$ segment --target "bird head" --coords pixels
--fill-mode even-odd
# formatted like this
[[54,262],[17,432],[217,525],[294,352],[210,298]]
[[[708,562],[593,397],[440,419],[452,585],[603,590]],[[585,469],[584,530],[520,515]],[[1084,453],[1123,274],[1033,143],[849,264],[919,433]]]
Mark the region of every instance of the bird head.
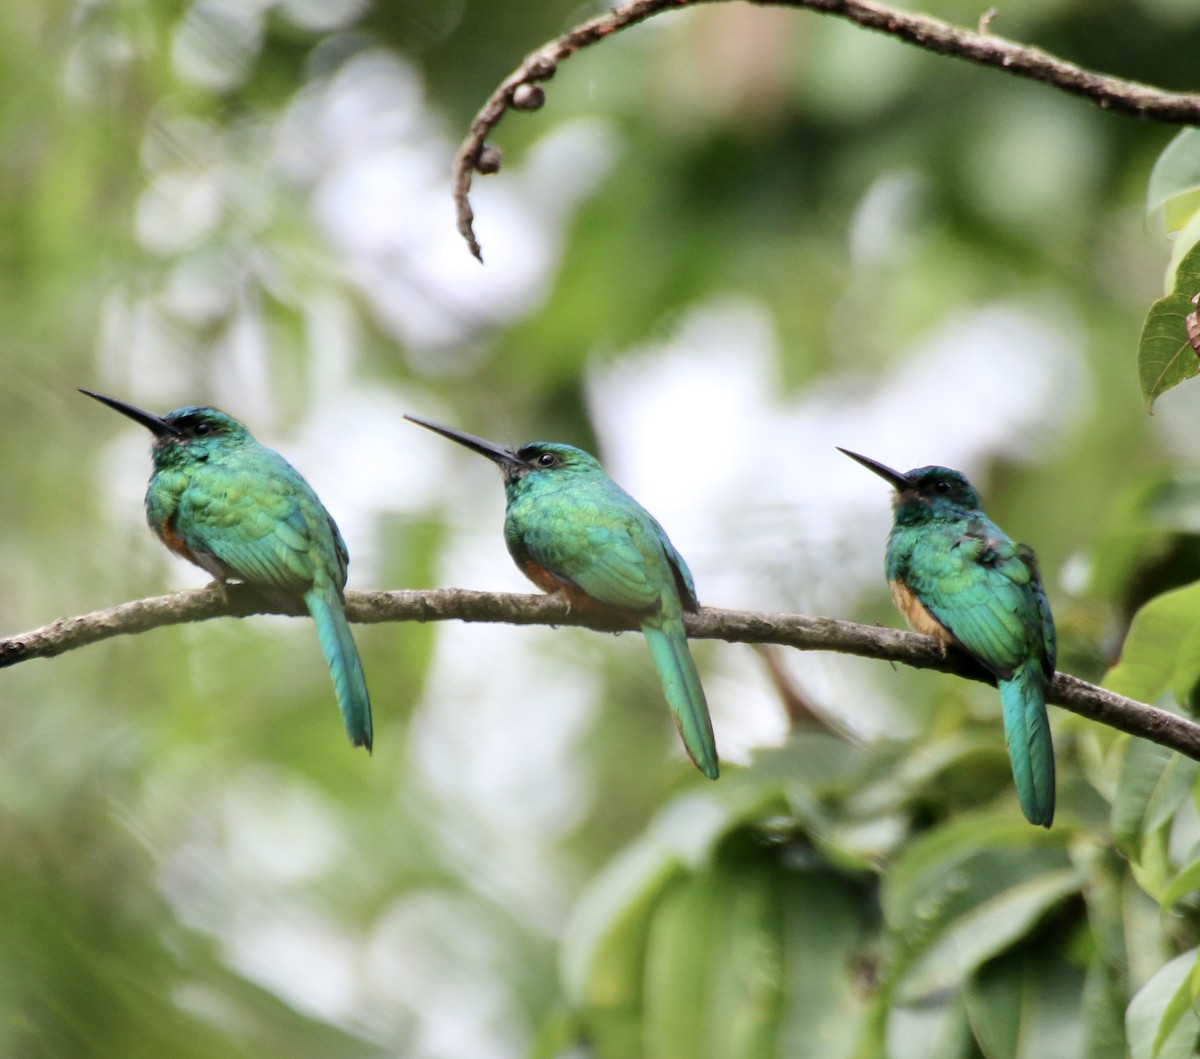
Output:
[[149,429],[154,437],[152,452],[156,466],[174,463],[184,460],[206,460],[214,452],[223,447],[242,442],[250,437],[247,428],[237,420],[223,412],[207,406],[187,406],[159,416],[131,404],[109,396],[82,389],[81,392],[97,400]]
[[465,432],[447,427],[406,414],[406,419],[452,440],[482,455],[496,463],[502,472],[507,487],[530,478],[553,474],[587,473],[601,471],[598,461],[585,451],[569,445],[550,442],[534,442],[515,449],[509,448]]
[[981,500],[975,489],[961,472],[941,466],[931,465],[913,469],[902,474],[875,460],[839,447],[841,452],[890,483],[896,491],[892,501],[898,521],[914,520],[944,513],[978,512],[982,510]]

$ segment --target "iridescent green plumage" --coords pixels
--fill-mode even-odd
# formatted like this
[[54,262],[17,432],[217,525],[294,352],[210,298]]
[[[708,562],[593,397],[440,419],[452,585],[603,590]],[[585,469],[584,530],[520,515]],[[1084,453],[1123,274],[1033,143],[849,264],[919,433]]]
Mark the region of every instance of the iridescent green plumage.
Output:
[[1007,746],[1021,807],[1029,822],[1049,827],[1053,819],[1055,802],[1054,753],[1045,705],[1045,690],[1055,670],[1057,636],[1033,550],[1012,540],[984,514],[979,495],[960,472],[937,466],[921,467],[902,474],[872,460],[843,449],[839,450],[886,479],[896,489],[894,522],[886,548],[886,573],[896,603],[913,629],[964,649],[996,677],[1001,697]]
[[329,666],[346,729],[353,744],[371,749],[373,736],[371,710],[361,664],[344,611],[343,595],[349,555],[337,526],[306,481],[282,456],[257,442],[243,424],[214,408],[189,406],[160,417],[116,399],[84,390],[87,394],[147,427],[153,434],[153,469],[144,503],[150,527],[170,550],[200,566],[219,580],[238,579],[283,599],[302,598],[317,626],[318,638]]
[[592,600],[628,612],[639,624],[655,661],[668,703],[685,746],[694,763],[712,780],[719,775],[718,759],[705,697],[688,645],[683,614],[699,608],[690,572],[656,520],[609,478],[593,456],[573,446],[538,441],[515,450],[410,416],[412,421],[456,441],[496,462],[504,475],[507,503],[504,533],[507,546],[518,567],[544,591],[560,591],[583,605]]

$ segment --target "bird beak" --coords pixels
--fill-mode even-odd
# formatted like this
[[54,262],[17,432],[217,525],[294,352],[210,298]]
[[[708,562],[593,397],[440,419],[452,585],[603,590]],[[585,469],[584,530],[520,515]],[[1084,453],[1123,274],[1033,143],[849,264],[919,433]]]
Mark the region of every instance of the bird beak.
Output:
[[79,392],[95,399],[146,427],[157,437],[173,436],[177,437],[182,436],[182,432],[173,425],[162,418],[133,405],[115,398],[80,388]]
[[837,446],[840,452],[859,463],[890,483],[895,489],[902,492],[912,486],[909,480],[902,474],[877,461]]
[[504,470],[527,469],[527,464],[511,449],[468,433],[450,428],[406,414],[405,419],[450,439],[486,457],[496,463]]

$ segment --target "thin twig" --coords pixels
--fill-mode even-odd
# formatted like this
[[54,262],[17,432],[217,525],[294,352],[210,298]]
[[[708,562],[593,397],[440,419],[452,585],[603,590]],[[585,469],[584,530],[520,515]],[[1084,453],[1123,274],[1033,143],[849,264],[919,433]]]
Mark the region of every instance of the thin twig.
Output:
[[[928,16],[900,11],[866,0],[752,0],[761,6],[807,9],[838,17],[940,54],[960,58],[1048,84],[1092,101],[1101,108],[1171,124],[1200,124],[1200,94],[1170,92],[1145,84],[1099,74],[1034,48],[993,35],[986,14],[977,33]],[[581,24],[534,50],[494,91],[473,120],[452,164],[453,190],[458,229],[474,255],[482,261],[481,249],[473,229],[474,214],[468,197],[475,172],[495,172],[499,167],[499,153],[485,144],[488,136],[508,111],[530,93],[522,87],[550,80],[560,63],[578,51],[657,14],[715,0],[632,0]]]
[[[917,634],[829,618],[789,614],[769,614],[707,607],[686,618],[689,636],[698,639],[717,639],[732,643],[773,644],[804,650],[825,650],[931,669],[994,684],[993,678],[964,654],[943,652],[933,640]],[[144,632],[157,627],[221,617],[243,617],[260,613],[303,614],[302,606],[283,606],[241,583],[221,587],[214,584],[202,589],[139,600],[81,616],[61,619],[41,628],[0,640],[0,668],[36,658],[47,658],[118,635]],[[609,632],[634,628],[615,615],[588,608],[572,608],[555,596],[493,593],[455,589],[346,592],[346,612],[352,621],[363,623],[454,620],[525,625],[574,626]],[[1048,701],[1087,718],[1200,759],[1200,726],[1182,717],[1107,691],[1067,674],[1058,673],[1048,693]]]

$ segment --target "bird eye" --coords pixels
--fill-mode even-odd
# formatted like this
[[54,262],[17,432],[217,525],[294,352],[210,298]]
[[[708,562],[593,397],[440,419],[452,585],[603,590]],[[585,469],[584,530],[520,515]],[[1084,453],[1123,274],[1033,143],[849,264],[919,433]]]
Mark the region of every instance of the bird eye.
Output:
[[947,495],[951,490],[951,486],[949,482],[943,479],[936,482],[934,487],[936,492],[941,495]]
[[205,436],[211,433],[211,424],[202,421],[195,424],[192,431],[194,436],[201,437]]
[[558,462],[557,456],[552,453],[546,452],[539,455],[535,461],[536,465],[543,468],[547,468],[555,466]]

